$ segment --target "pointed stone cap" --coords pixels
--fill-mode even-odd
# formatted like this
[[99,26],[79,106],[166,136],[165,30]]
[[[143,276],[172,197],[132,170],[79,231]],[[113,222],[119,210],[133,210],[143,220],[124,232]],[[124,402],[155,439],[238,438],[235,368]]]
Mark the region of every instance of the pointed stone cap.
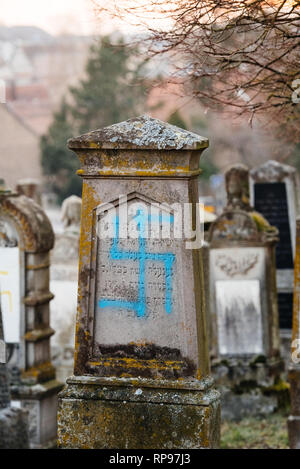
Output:
[[242,164],[234,164],[226,171],[225,176],[227,199],[227,205],[226,209],[238,209],[248,211],[251,209],[249,201],[249,171],[248,167]]
[[280,182],[285,178],[290,176],[291,177],[297,172],[295,167],[280,163],[275,160],[269,160],[261,165],[251,170],[250,173],[251,176],[255,182]]
[[194,133],[187,131],[175,126],[150,117],[146,115],[144,115],[97,130],[92,131],[75,138],[70,139],[68,142],[69,149],[135,149],[158,150],[200,150],[208,147],[209,143],[208,139]]

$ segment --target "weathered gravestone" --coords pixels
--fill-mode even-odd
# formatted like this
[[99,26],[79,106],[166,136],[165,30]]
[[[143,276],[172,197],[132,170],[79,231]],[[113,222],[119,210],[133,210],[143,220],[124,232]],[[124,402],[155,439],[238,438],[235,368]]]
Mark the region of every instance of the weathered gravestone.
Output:
[[6,363],[7,358],[6,345],[4,339],[1,306],[1,301],[0,303],[0,449],[25,449],[29,447],[28,430],[28,412],[21,409],[12,408],[10,400],[9,379]]
[[296,176],[296,169],[290,166],[278,163],[277,161],[270,160],[264,164],[250,171],[251,202],[257,211],[261,213],[269,222],[273,226],[277,227],[279,231],[279,241],[276,251],[277,281],[279,316],[279,323],[283,343],[283,354],[287,349],[287,355],[289,358],[290,350],[290,340],[292,324],[294,266],[295,244],[296,217],[299,209],[298,202],[299,197]]
[[32,199],[39,204],[41,204],[41,197],[40,186],[39,182],[33,179],[23,179],[18,181],[16,188],[17,193],[21,195],[24,195]]
[[222,417],[229,419],[238,419],[248,415],[271,413],[277,406],[277,391],[283,365],[280,357],[275,262],[275,247],[278,231],[270,226],[266,220],[249,205],[248,168],[243,165],[235,165],[226,172],[227,205],[222,213],[212,225],[209,235],[210,307],[211,324],[210,331],[210,345],[212,360],[212,371],[222,391]]
[[43,447],[54,442],[56,435],[56,419],[57,393],[62,387],[55,379],[55,370],[50,360],[50,337],[54,334],[54,330],[49,326],[49,303],[53,296],[49,290],[49,251],[53,246],[54,236],[50,222],[41,208],[30,198],[7,191],[1,191],[0,197],[0,290],[3,309],[4,336],[8,346],[10,355],[9,368],[12,382],[11,393],[14,404],[29,410],[30,442],[32,447]]
[[208,144],[208,140],[145,115],[69,140],[69,147],[77,153],[83,167],[78,172],[83,178],[83,189],[80,251],[78,308],[74,376],[67,380],[68,386],[60,395],[58,418],[59,447],[64,448],[206,448],[219,446],[219,393],[213,389],[209,370],[200,250],[201,243],[180,229],[180,211],[185,205],[188,231],[193,227],[197,236],[196,225],[198,194],[199,157]]
[[291,414],[288,420],[288,425],[289,441],[291,449],[300,449],[300,218],[297,219],[296,234],[296,248],[295,261],[294,284],[293,315],[293,324],[292,345],[291,352],[292,352],[289,370],[290,393],[291,397]]
[[56,369],[57,377],[60,381],[65,382],[66,378],[72,374],[73,368],[74,347],[75,337],[75,321],[77,305],[78,275],[79,249],[79,243],[81,212],[81,198],[74,196],[69,196],[62,204],[61,216],[65,227],[64,232],[55,236],[55,246],[51,253],[50,284],[51,291],[55,294],[52,304],[51,322],[56,332],[51,342],[51,349],[52,359]]

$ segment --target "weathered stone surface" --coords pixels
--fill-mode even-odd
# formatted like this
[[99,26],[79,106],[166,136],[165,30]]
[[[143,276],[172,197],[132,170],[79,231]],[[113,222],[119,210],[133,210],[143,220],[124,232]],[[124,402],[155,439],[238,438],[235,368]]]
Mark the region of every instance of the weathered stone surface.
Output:
[[81,211],[82,201],[80,197],[73,195],[64,200],[62,205],[61,212],[62,210],[61,217],[63,221],[65,229],[65,233],[71,233],[75,235],[79,235],[80,231]]
[[288,420],[289,439],[290,447],[294,449],[300,449],[300,364],[299,366],[300,359],[300,355],[299,351],[300,347],[300,219],[298,217],[296,227],[296,252],[295,261],[294,284],[293,320],[292,342],[289,371],[288,377],[290,385],[291,403],[291,414]]
[[[1,356],[0,365],[0,449],[24,449],[29,447],[28,432],[28,417],[27,412],[22,409],[14,409],[10,407],[11,403],[9,385],[9,377],[6,362],[6,351],[4,346],[3,358]],[[5,345],[3,331],[2,321],[1,302],[0,303],[0,343]]]
[[50,269],[51,275],[50,287],[55,296],[52,303],[51,320],[56,333],[51,342],[51,352],[52,360],[56,368],[56,374],[58,379],[65,383],[67,377],[73,374],[73,365],[75,334],[75,321],[77,305],[78,275],[80,222],[81,214],[81,198],[75,196],[71,196],[64,200],[61,210],[61,217],[64,223],[64,232],[60,234],[56,234],[55,246],[51,253],[51,265]]
[[175,126],[150,117],[146,115],[138,117],[97,130],[88,133],[78,137],[70,139],[68,143],[70,148],[74,149],[85,148],[100,148],[125,149],[123,148],[136,149],[181,150],[196,150],[208,147],[208,139],[204,138],[197,134],[186,131]]
[[234,393],[228,388],[220,388],[221,396],[221,416],[223,421],[239,421],[245,418],[254,416],[263,417],[274,413],[278,408],[278,401],[275,396],[265,396],[258,390],[248,393],[246,392],[242,394],[238,395]]
[[216,297],[218,313],[218,331],[219,335],[218,339],[220,354],[225,355],[263,353],[263,334],[262,317],[260,299],[260,289],[259,280],[233,280],[229,282],[220,280],[216,281]]
[[300,436],[299,438],[300,432],[300,417],[296,416],[290,415],[287,422],[288,426],[289,441],[289,445],[291,449],[300,449]]
[[[15,194],[0,195],[1,214],[12,220],[18,233],[20,246],[23,249],[27,252],[31,252],[40,253],[48,251],[54,246],[54,234],[49,220],[42,208],[31,199],[23,195],[18,196]],[[5,232],[2,238],[5,239]]]
[[252,210],[249,204],[249,191],[248,176],[249,172],[248,168],[244,165],[240,164],[236,164],[227,171],[225,175],[225,181],[227,197],[227,209],[230,210],[238,209],[248,211]]
[[[185,247],[191,239],[185,233],[176,238],[174,234],[178,205],[190,204],[188,227],[195,227],[199,214],[197,177],[199,173],[199,158],[208,141],[203,138],[148,117],[144,116],[70,140],[69,147],[75,149],[81,162],[81,168],[78,172],[83,178],[82,221],[80,247],[78,308],[74,375],[76,380],[69,380],[67,388],[60,396],[59,429],[59,443],[61,447],[120,448],[174,448],[211,447],[218,444],[219,425],[218,394],[213,390],[211,381],[206,379],[209,374],[202,262],[199,243],[194,249]],[[168,235],[148,236],[148,222],[157,219],[158,231],[168,228]],[[123,207],[128,217],[124,226],[137,236],[121,235],[121,221]],[[195,397],[193,403],[184,400],[183,382]],[[104,237],[103,233],[111,228],[112,236]]]
[[274,182],[283,181],[287,177],[294,176],[296,171],[294,167],[284,164],[280,163],[275,160],[270,160],[256,168],[253,168],[250,173],[251,177],[257,182],[270,182],[270,183]]
[[7,408],[10,404],[9,380],[7,369],[6,362],[6,345],[4,340],[3,327],[2,316],[1,305],[0,301],[0,345],[1,349],[0,366],[0,409]]
[[211,381],[182,381],[178,383],[157,380],[101,378],[95,379],[87,377],[85,378],[72,378],[68,380],[68,387],[60,394],[58,435],[60,448],[102,449],[107,448],[130,449],[175,449],[217,448],[219,443],[220,408],[219,403],[219,393],[211,389]]
[[7,367],[6,364],[1,363],[0,366],[0,408],[5,408],[9,406],[10,404],[10,395],[9,388]]
[[[211,288],[210,299],[211,319],[217,325],[211,343],[214,357],[225,355],[264,355],[270,357],[279,357],[279,338],[276,296],[275,268],[273,254],[275,244],[277,240],[277,229],[273,230],[265,220],[251,208],[247,196],[247,188],[248,174],[244,166],[238,165],[230,169],[226,175],[226,187],[229,192],[228,199],[228,204],[218,219],[212,224],[209,235],[210,249],[210,282]],[[262,218],[264,229],[257,222]],[[249,347],[247,352],[245,348]]]
[[39,181],[32,179],[23,179],[18,181],[16,188],[16,190],[20,195],[24,195],[32,199],[41,206],[41,194],[40,185]]
[[[110,261],[113,240],[100,239],[96,235],[102,212],[108,203],[118,209],[116,197],[120,194],[126,196],[129,204],[140,204],[147,209],[150,203],[160,204],[191,203],[196,204],[198,200],[197,181],[191,172],[198,166],[201,151],[163,151],[149,150],[133,151],[121,150],[105,161],[108,173],[101,164],[103,153],[96,149],[79,155],[82,162],[82,169],[79,173],[84,177],[79,284],[79,307],[81,315],[78,325],[78,350],[75,355],[75,374],[91,373],[91,361],[96,363],[93,372],[103,373],[101,366],[101,352],[98,347],[99,341],[95,342],[94,331],[102,330],[101,341],[104,337],[106,341],[103,345],[125,345],[132,341],[136,343],[152,343],[159,347],[179,348],[182,357],[193,363],[193,376],[197,376],[197,369],[202,368],[201,373],[206,374],[207,361],[204,357],[206,345],[205,326],[200,325],[203,319],[200,311],[202,298],[200,280],[200,276],[193,273],[192,264],[199,273],[202,268],[195,250],[184,249],[186,239],[145,239],[146,256],[154,256],[152,261],[148,260],[145,269],[145,285],[144,304],[138,303],[144,310],[136,313],[134,308],[119,308],[108,306],[110,299],[107,293],[112,295],[117,301],[135,303],[138,295],[137,274],[133,271],[139,268],[139,263],[133,259],[138,255],[136,239],[120,240],[115,255],[120,251],[132,254],[131,267],[125,259]],[[172,292],[168,303],[166,284],[165,263],[170,261],[172,255]],[[92,360],[86,358],[90,346],[94,346]],[[165,344],[158,338],[162,331],[166,331]],[[131,320],[130,327],[124,328],[124,321],[126,316]],[[178,324],[175,336],[180,339],[174,345],[174,328]],[[108,338],[115,332],[114,342],[107,343]],[[166,256],[158,262],[155,258],[162,255]],[[153,373],[157,371],[157,364],[153,363]],[[126,176],[120,165],[126,165]],[[123,271],[130,266],[132,273]],[[153,327],[145,326],[148,319]],[[179,161],[186,166],[178,166]],[[196,318],[196,308],[200,323]],[[106,269],[109,259],[109,271]],[[137,317],[142,311],[143,317]],[[98,328],[98,316],[101,326]],[[154,289],[150,295],[150,287]],[[128,373],[128,367],[123,371]],[[190,287],[195,283],[195,288]]]
[[[256,411],[260,414],[266,403],[269,396],[264,394],[270,389],[276,389],[277,384],[281,382],[283,366],[280,356],[277,300],[275,272],[274,251],[278,233],[277,229],[270,226],[268,222],[249,205],[249,195],[248,169],[242,165],[235,165],[226,172],[226,187],[228,195],[228,202],[223,212],[211,226],[208,239],[210,244],[209,266],[210,280],[210,351],[212,359],[212,371],[218,385],[222,386],[224,393],[224,417],[239,419],[243,414],[244,393],[248,394],[250,385],[253,416]],[[281,394],[286,395],[287,383],[282,383],[282,392],[271,396],[270,409],[274,409],[274,401],[278,407],[282,400]]]
[[28,415],[23,413],[26,411],[20,409],[8,407],[4,409],[0,410],[0,449],[29,449],[28,428]]
[[[54,234],[49,220],[40,206],[28,197],[4,191],[0,193],[0,243],[3,257],[3,252],[7,254],[7,258],[11,261],[11,254],[15,253],[14,262],[7,262],[4,269],[8,272],[1,271],[1,275],[13,278],[5,292],[10,300],[4,304],[7,308],[6,315],[7,322],[14,318],[12,325],[15,334],[10,336],[10,348],[13,352],[9,362],[9,366],[12,384],[11,391],[12,399],[24,408],[27,400],[33,401],[34,406],[29,408],[29,417],[30,425],[38,426],[35,430],[37,436],[36,440],[30,438],[31,445],[41,446],[48,443],[47,438],[56,438],[56,409],[53,401],[57,400],[57,392],[63,388],[61,384],[55,381],[55,370],[50,360],[50,350],[49,341],[54,332],[49,323],[49,303],[54,296],[49,290],[49,251],[54,245]],[[52,411],[52,418],[37,419],[32,409],[36,406],[41,413],[52,392],[52,403],[49,409],[49,416]],[[53,379],[56,385],[50,388],[44,389]],[[35,385],[40,386],[38,395],[34,389]],[[12,332],[7,328],[8,333]]]
[[267,415],[281,409],[285,410],[289,403],[289,385],[279,377],[283,375],[283,363],[279,360],[266,360],[262,356],[253,358],[229,358],[221,360],[213,360],[212,365],[212,372],[221,394],[221,399],[222,419],[238,421],[245,417]]

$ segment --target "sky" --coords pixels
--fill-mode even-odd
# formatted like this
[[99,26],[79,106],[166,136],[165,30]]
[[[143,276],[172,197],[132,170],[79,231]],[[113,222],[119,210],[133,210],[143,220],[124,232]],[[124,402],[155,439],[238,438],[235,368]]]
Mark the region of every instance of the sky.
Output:
[[[71,34],[108,34],[118,29],[124,32],[131,32],[144,29],[143,27],[139,28],[125,16],[125,22],[113,20],[109,17],[98,19],[94,11],[93,0],[0,0],[0,25],[13,26],[18,25],[37,26],[52,34],[56,35],[64,33]],[[148,19],[143,20],[153,25],[155,22],[153,16],[148,14]],[[157,26],[166,22],[165,18],[158,20]]]
[[69,33],[78,34],[88,34],[99,31],[100,27],[99,21],[96,20],[93,10],[91,0],[0,0],[0,24],[8,26],[17,25],[29,25],[38,26],[53,34]]

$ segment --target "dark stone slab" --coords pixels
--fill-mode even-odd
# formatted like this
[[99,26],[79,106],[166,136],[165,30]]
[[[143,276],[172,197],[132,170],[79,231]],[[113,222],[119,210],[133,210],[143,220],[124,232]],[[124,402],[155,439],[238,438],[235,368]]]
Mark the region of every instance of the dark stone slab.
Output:
[[293,293],[279,293],[278,297],[279,323],[280,329],[292,329],[292,325],[293,305]]
[[291,238],[289,219],[289,212],[287,198],[286,185],[282,182],[276,183],[257,183],[254,185],[255,209],[265,217],[272,226],[276,226],[279,231],[280,240],[276,249],[276,259],[277,269],[293,269],[293,258]]

